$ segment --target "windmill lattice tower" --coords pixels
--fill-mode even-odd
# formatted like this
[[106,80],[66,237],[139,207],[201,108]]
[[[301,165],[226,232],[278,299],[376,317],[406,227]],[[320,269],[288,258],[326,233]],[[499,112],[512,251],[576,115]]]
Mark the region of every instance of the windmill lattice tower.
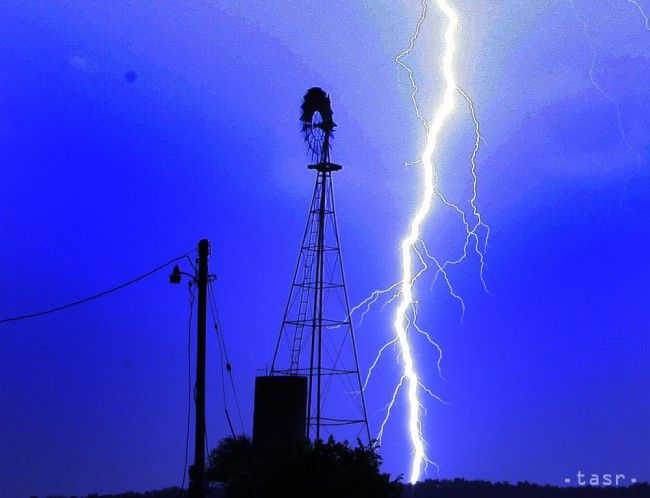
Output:
[[351,318],[340,246],[331,173],[342,170],[341,166],[330,161],[331,138],[335,125],[329,97],[321,88],[311,88],[304,97],[301,119],[306,142],[315,163],[307,167],[317,172],[308,218],[272,363],[271,376],[293,376],[306,378],[307,400],[305,424],[305,436],[316,441],[333,434],[339,440],[345,439],[352,440],[361,437],[371,443],[366,409],[358,363],[357,347]]

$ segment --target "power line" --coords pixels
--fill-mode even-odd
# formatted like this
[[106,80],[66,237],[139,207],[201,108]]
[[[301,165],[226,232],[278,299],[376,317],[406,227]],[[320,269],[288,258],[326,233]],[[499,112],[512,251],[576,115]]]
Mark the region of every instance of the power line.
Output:
[[224,376],[224,367],[228,375],[234,398],[237,412],[242,432],[244,432],[244,426],[237,391],[232,373],[232,367],[229,359],[217,308],[212,284],[210,281],[208,289],[208,294],[214,329],[219,349],[221,364],[221,375],[222,393],[224,401],[224,406],[227,420],[233,437],[235,437],[235,433],[232,424],[231,418],[228,410]]
[[112,288],[91,296],[53,308],[33,313],[6,318],[0,320],[0,324],[29,319],[51,314],[83,304],[92,301],[110,294],[136,283],[154,274],[175,262],[180,260],[186,258],[191,262],[189,255],[195,251],[191,251],[167,262],[141,275]]

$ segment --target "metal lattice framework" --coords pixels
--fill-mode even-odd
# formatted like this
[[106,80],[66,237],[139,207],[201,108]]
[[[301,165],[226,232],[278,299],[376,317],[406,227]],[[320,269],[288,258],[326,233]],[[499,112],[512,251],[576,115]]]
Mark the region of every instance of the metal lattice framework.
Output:
[[334,127],[329,97],[320,88],[312,88],[307,92],[302,108],[303,131],[310,152],[319,162],[307,167],[317,173],[309,214],[279,336],[276,345],[270,375],[303,375],[308,377],[308,396],[306,436],[317,440],[322,438],[323,427],[331,434],[334,426],[357,427],[347,433],[348,438],[357,437],[363,432],[370,443],[370,434],[358,363],[357,350],[346,287],[334,201],[332,173],[341,170],[341,166],[330,162],[330,142]]

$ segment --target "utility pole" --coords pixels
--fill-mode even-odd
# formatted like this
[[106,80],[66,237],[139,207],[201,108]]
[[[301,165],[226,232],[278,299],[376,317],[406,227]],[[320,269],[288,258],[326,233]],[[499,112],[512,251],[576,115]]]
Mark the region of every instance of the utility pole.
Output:
[[208,275],[208,258],[210,250],[209,241],[203,238],[198,245],[198,273],[197,277],[198,297],[197,330],[197,346],[196,369],[195,398],[195,448],[194,463],[189,470],[189,498],[205,498],[205,485],[204,481],[205,467],[205,379],[206,353],[206,312]]

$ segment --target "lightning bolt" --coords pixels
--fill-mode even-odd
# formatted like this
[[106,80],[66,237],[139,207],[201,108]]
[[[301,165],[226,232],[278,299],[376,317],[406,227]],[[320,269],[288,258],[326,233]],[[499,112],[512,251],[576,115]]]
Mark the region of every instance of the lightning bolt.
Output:
[[[433,161],[433,157],[437,144],[439,135],[444,123],[455,107],[455,96],[457,87],[452,68],[456,46],[454,37],[458,26],[458,15],[446,0],[437,0],[437,5],[449,22],[444,34],[445,46],[442,62],[442,68],[445,84],[442,100],[430,124],[424,123],[427,130],[425,146],[420,159],[423,175],[423,185],[424,189],[421,202],[411,220],[408,234],[401,242],[402,275],[400,288],[401,298],[395,313],[393,324],[398,341],[404,370],[401,382],[407,382],[408,416],[408,429],[413,451],[409,481],[413,484],[419,480],[423,465],[428,461],[425,451],[425,444],[422,434],[422,424],[420,418],[420,407],[419,391],[421,384],[412,353],[412,347],[408,337],[407,328],[408,319],[407,312],[414,306],[413,285],[413,254],[416,250],[416,243],[420,240],[421,226],[431,210],[437,176]],[[426,2],[423,2],[423,12],[407,50],[398,56],[398,62],[404,65],[401,60],[413,47],[426,14]],[[411,96],[417,111],[417,103],[415,97],[417,90],[416,85]],[[414,82],[412,71],[408,71],[413,86]],[[421,114],[416,111],[420,119]]]
[[[389,401],[384,408],[385,413],[376,438],[378,446],[382,442],[386,427],[401,390],[406,389],[409,440],[413,450],[409,479],[411,483],[416,483],[429,464],[438,465],[427,456],[422,429],[422,413],[427,414],[421,399],[422,393],[443,404],[449,404],[425,385],[422,381],[415,364],[414,347],[409,337],[409,331],[422,335],[436,352],[438,376],[444,380],[442,369],[443,350],[430,334],[418,324],[418,303],[414,295],[414,286],[421,277],[430,270],[435,271],[431,287],[440,279],[446,285],[449,295],[459,303],[462,321],[466,307],[463,298],[454,289],[449,270],[467,259],[471,250],[476,253],[480,266],[480,280],[487,293],[487,287],[484,276],[485,260],[490,228],[483,220],[477,205],[478,191],[477,157],[482,139],[475,106],[468,93],[457,85],[453,72],[454,55],[456,50],[455,37],[459,22],[458,16],[447,0],[436,0],[436,4],[447,20],[444,36],[444,49],[440,68],[445,82],[442,97],[431,121],[426,119],[418,103],[418,88],[413,69],[403,60],[413,52],[429,10],[429,0],[422,0],[421,13],[406,48],[393,59],[407,74],[411,88],[410,99],[414,113],[424,129],[425,139],[423,150],[418,160],[406,163],[407,166],[421,166],[423,175],[421,200],[408,225],[408,233],[401,241],[401,279],[389,286],[374,291],[351,310],[350,316],[360,311],[359,327],[375,303],[390,295],[382,307],[398,302],[393,319],[394,337],[380,348],[368,370],[363,386],[364,391],[368,386],[373,373],[382,357],[392,349],[397,351],[396,359],[402,371]],[[456,91],[465,100],[473,123],[475,140],[470,160],[471,166],[472,192],[468,202],[471,211],[466,211],[449,199],[438,186],[438,172],[433,159],[443,125],[454,110]],[[440,201],[444,207],[456,213],[464,228],[465,238],[461,253],[454,259],[442,261],[431,254],[421,236],[421,229],[432,209],[434,200]]]
[[[450,296],[458,301],[461,307],[461,318],[465,311],[465,302],[454,289],[448,270],[466,260],[472,250],[478,257],[480,268],[480,280],[487,294],[484,271],[486,266],[484,255],[487,249],[491,229],[483,220],[477,205],[478,191],[477,156],[483,139],[475,105],[467,92],[457,85],[453,72],[453,63],[456,50],[455,35],[459,22],[458,16],[453,7],[445,0],[436,0],[437,7],[445,16],[448,22],[444,35],[445,42],[441,68],[445,83],[442,98],[431,122],[426,119],[418,104],[418,87],[413,70],[404,60],[414,49],[428,13],[428,0],[422,0],[421,14],[405,49],[395,57],[395,61],[407,74],[411,87],[410,97],[414,113],[425,130],[426,142],[419,161],[406,162],[407,166],[420,166],[423,172],[422,197],[410,222],[408,232],[401,242],[401,279],[392,285],[374,292],[352,310],[351,314],[363,309],[360,324],[380,298],[391,295],[382,308],[400,299],[393,321],[395,336],[380,348],[367,373],[363,388],[367,388],[374,370],[385,353],[392,348],[398,350],[396,361],[404,368],[385,408],[385,412],[377,437],[377,443],[381,444],[394,407],[402,390],[407,388],[409,438],[413,449],[409,481],[415,484],[429,463],[438,466],[428,458],[423,437],[421,411],[427,413],[419,395],[423,393],[444,404],[448,404],[424,384],[417,370],[413,353],[414,347],[409,338],[409,330],[422,334],[438,353],[437,367],[439,377],[443,379],[441,363],[443,356],[442,347],[417,323],[418,303],[414,295],[414,287],[419,278],[431,268],[436,268],[431,287],[441,278],[447,288]],[[438,186],[438,172],[433,158],[438,146],[439,136],[444,124],[455,109],[455,91],[467,104],[474,128],[475,141],[471,156],[472,195],[469,200],[471,214],[449,200]],[[465,228],[465,240],[459,257],[442,262],[431,254],[421,236],[422,225],[431,212],[434,200],[439,200],[443,206],[456,212]],[[575,17],[580,23],[591,54],[589,82],[616,110],[619,134],[628,149],[639,161],[641,156],[633,150],[626,136],[618,103],[596,79],[597,56],[587,23],[580,17],[573,0],[568,0]],[[627,0],[638,9],[646,23],[646,29],[650,30],[650,21],[640,4],[634,0]],[[418,271],[414,270],[415,256],[422,266]]]

